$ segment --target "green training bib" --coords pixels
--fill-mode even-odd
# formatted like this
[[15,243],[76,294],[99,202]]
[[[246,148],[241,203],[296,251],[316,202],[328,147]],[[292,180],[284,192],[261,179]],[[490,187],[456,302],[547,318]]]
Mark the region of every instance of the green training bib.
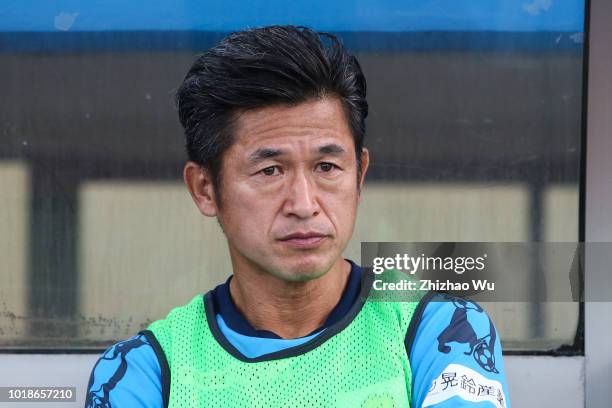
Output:
[[367,300],[368,287],[344,318],[304,344],[256,358],[247,358],[240,354],[221,334],[213,314],[211,293],[196,296],[186,305],[173,309],[165,319],[153,322],[148,328],[159,345],[155,345],[165,358],[170,379],[169,392],[164,398],[170,408],[246,407],[253,408],[351,407],[372,408],[391,408],[408,407],[411,399],[412,375],[404,341],[417,302],[383,302]]

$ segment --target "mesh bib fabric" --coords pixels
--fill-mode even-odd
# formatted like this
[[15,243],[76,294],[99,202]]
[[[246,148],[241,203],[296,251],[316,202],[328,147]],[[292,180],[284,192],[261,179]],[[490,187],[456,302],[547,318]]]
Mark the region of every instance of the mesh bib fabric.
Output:
[[208,323],[202,295],[197,295],[190,303],[172,310],[165,319],[153,322],[148,329],[153,333],[166,357],[171,374],[169,407],[203,408],[222,407],[274,408],[331,407],[392,408],[409,407],[412,376],[404,342],[407,329],[417,304],[416,302],[384,302],[366,301],[352,321],[325,329],[337,331],[320,338],[323,334],[301,346],[299,354],[260,361],[254,361],[234,355],[226,350],[212,333]]

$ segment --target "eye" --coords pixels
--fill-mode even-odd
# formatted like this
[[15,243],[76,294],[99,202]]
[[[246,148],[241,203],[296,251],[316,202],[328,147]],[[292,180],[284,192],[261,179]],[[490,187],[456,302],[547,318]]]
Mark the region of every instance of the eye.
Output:
[[276,172],[274,171],[278,170],[278,166],[271,166],[261,170],[261,173],[265,175],[266,176],[272,176],[276,175]]
[[327,162],[322,162],[324,163],[319,163],[318,167],[319,167],[321,171],[325,172],[329,172],[336,168],[338,168],[335,164]]

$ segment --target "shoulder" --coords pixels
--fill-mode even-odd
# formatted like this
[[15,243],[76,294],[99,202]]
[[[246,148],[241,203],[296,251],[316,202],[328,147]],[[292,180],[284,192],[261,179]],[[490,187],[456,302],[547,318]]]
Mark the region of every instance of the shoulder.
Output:
[[[471,348],[483,343],[495,343],[499,341],[494,325],[490,317],[478,303],[468,299],[432,292],[423,298],[415,310],[410,329],[406,339],[406,344],[411,355],[415,352],[415,347],[419,345],[417,341],[423,337],[436,338],[438,351],[442,353],[449,354],[451,347],[450,343],[456,342]],[[494,371],[494,367],[482,367],[486,370],[490,369]]]
[[150,324],[147,330],[155,332],[159,330],[164,330],[176,325],[180,325],[186,322],[191,322],[194,318],[204,314],[205,311],[204,304],[208,296],[209,298],[212,291],[206,295],[198,294],[186,303],[179,306],[175,307],[163,318],[155,321]]
[[161,408],[163,405],[161,389],[161,372],[160,365],[150,341],[143,333],[112,345],[99,357],[92,370],[89,381],[85,404],[85,408],[119,406],[127,406],[141,408]]
[[509,406],[503,359],[500,339],[492,320],[483,308],[477,303],[468,299],[442,294],[431,293],[424,298],[415,311],[411,328],[407,334],[406,343],[414,379],[413,396],[415,400],[421,402],[435,395],[442,401],[453,398],[455,403],[472,404],[467,402],[471,397],[476,396],[473,402],[489,401],[495,406]]

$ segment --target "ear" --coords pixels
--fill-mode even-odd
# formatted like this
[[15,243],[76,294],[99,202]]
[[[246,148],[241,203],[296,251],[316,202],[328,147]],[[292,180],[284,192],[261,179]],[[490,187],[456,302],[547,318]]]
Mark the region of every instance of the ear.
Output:
[[218,211],[218,207],[215,198],[215,193],[210,172],[195,162],[190,161],[185,164],[183,171],[183,177],[189,191],[197,207],[203,215],[211,217],[216,216]]
[[359,202],[361,202],[361,190],[363,186],[365,179],[366,173],[368,169],[369,163],[369,153],[368,149],[364,147],[363,149],[362,147],[361,158],[361,176],[359,182]]

